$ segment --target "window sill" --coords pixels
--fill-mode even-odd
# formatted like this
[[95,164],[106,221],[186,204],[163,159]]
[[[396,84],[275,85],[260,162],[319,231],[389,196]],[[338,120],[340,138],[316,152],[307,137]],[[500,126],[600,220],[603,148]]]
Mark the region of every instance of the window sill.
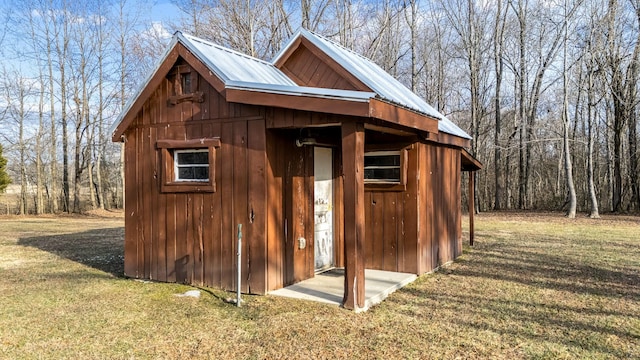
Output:
[[369,183],[365,182],[364,187],[366,191],[395,191],[399,192],[406,191],[406,184],[396,183],[369,182]]
[[185,193],[189,192],[194,193],[210,193],[215,192],[215,184],[208,182],[181,182],[179,183],[171,183],[161,184],[161,189],[160,189],[162,193]]

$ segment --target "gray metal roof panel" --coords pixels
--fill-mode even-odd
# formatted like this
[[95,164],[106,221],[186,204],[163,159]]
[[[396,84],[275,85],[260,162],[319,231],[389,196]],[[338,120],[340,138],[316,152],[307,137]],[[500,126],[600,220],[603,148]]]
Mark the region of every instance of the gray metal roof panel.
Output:
[[374,92],[369,92],[346,90],[310,87],[270,84],[235,81],[228,81],[225,87],[228,89],[238,89],[296,96],[307,96],[332,99],[338,99],[357,102],[367,102],[376,96]]
[[451,134],[464,138],[471,139],[469,135],[397,80],[372,61],[322,36],[301,28],[292,38],[286,46],[277,54],[271,63],[276,63],[286,52],[288,47],[292,46],[298,37],[303,36],[324,52],[373,91],[381,98],[391,102],[433,117],[439,119],[439,130]]
[[181,42],[222,79],[225,83],[229,81],[239,81],[251,83],[269,84],[295,86],[295,82],[270,63],[212,43],[186,34],[176,33]]
[[177,32],[165,52],[158,61],[154,69],[139,87],[134,96],[130,98],[117,120],[111,125],[110,134],[114,132],[139,96],[158,70],[176,44],[180,42],[224,82],[227,87],[282,94],[331,98],[338,98],[351,101],[367,101],[375,96],[440,119],[438,123],[439,131],[470,139],[471,137],[443,115],[438,112],[394,78],[368,59],[329,40],[306,30],[301,29],[280,52],[273,62],[278,60],[299,35],[306,37],[374,91],[368,92],[306,87],[299,86],[271,63],[240,53],[189,35]]

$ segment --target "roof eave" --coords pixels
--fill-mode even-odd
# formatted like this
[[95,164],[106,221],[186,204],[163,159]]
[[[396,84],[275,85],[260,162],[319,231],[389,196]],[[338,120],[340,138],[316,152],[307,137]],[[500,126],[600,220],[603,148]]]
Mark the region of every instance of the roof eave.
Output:
[[[289,56],[299,45],[303,31],[307,31],[302,28],[299,28],[279,51],[274,57],[271,62],[274,66],[279,67],[281,61],[286,60]],[[296,45],[296,41],[298,44]]]
[[234,90],[243,90],[257,92],[261,92],[293,96],[298,96],[339,100],[355,102],[369,102],[370,99],[376,96],[376,93],[367,92],[319,88],[296,86],[289,86],[261,84],[235,81],[229,81],[224,88]]
[[477,171],[483,169],[483,164],[470,153],[466,149],[462,148],[461,151],[461,171]]
[[118,117],[110,127],[109,132],[112,136],[112,142],[119,142],[123,140],[121,138],[126,129],[126,126],[123,127],[124,121],[128,116],[135,104],[139,101],[145,90],[156,77],[157,74],[168,59],[174,57],[176,60],[178,55],[175,49],[176,45],[177,45],[180,32],[176,32],[172,40],[163,55],[159,59],[156,64],[153,71],[149,75],[139,86],[135,93],[136,95],[130,98],[123,108],[123,109]]

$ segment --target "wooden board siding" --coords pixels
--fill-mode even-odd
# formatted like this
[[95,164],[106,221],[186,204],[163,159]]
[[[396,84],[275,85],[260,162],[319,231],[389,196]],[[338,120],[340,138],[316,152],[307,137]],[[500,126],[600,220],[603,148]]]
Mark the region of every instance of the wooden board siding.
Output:
[[365,205],[367,238],[365,242],[366,268],[391,271],[417,273],[418,241],[417,237],[418,231],[418,152],[416,147],[410,147],[407,154],[407,186],[405,191],[390,191],[365,186]]
[[[198,81],[198,90],[204,93],[205,102],[199,103],[185,102],[169,107],[167,101],[172,86],[165,78],[145,103],[125,134],[126,184],[125,275],[132,277],[209,286],[235,290],[236,244],[237,223],[243,223],[243,236],[242,292],[266,293],[266,256],[267,202],[265,173],[266,167],[266,145],[264,111],[257,107],[227,103],[219,93],[205,81]],[[184,140],[220,137],[221,146],[216,151],[216,192],[200,193],[161,193],[159,189],[162,174],[159,153],[155,145],[158,140]]]
[[453,260],[462,254],[461,229],[460,157],[458,149],[437,146],[432,143],[417,143],[408,150],[407,187],[406,191],[387,191],[365,187],[366,239],[365,244],[366,268],[422,274],[433,270],[443,264]]
[[[333,69],[328,65],[329,59],[325,59],[326,54],[319,54],[322,59],[311,51],[305,46],[299,46],[280,68],[283,72],[293,79],[298,85],[303,86],[350,90],[360,90],[364,86],[352,76],[351,83],[348,79],[347,74],[340,74]],[[305,38],[302,43],[309,45]]]
[[[267,270],[267,289],[272,290],[304,280],[314,276],[314,249],[313,238],[314,234],[313,195],[314,178],[313,173],[313,148],[308,146],[300,148],[295,145],[296,132],[282,131],[267,131],[267,167],[266,171],[268,203],[266,264]],[[300,250],[298,238],[305,238],[306,246]]]
[[461,232],[461,185],[460,158],[459,149],[437,146],[431,143],[421,144],[425,158],[424,169],[426,178],[422,185],[426,196],[423,198],[428,209],[420,221],[426,228],[426,234],[431,236],[431,244],[423,244],[420,263],[425,272],[432,270],[443,264],[452,261],[462,253]]

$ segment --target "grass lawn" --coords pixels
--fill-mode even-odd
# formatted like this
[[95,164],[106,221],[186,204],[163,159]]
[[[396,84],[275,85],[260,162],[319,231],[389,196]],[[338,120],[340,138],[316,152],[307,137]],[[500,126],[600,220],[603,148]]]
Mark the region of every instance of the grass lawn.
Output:
[[482,214],[476,220],[476,246],[466,247],[460,260],[434,274],[426,275],[362,315],[326,305],[268,296],[245,296],[246,305],[238,309],[222,301],[233,294],[205,288],[200,299],[173,296],[193,288],[182,285],[143,282],[122,278],[123,232],[121,217],[0,217],[0,358],[14,359],[29,358],[187,359],[338,358],[488,358],[492,359],[537,358],[640,358],[640,217],[606,217],[600,220],[585,219],[567,220],[559,214]]

